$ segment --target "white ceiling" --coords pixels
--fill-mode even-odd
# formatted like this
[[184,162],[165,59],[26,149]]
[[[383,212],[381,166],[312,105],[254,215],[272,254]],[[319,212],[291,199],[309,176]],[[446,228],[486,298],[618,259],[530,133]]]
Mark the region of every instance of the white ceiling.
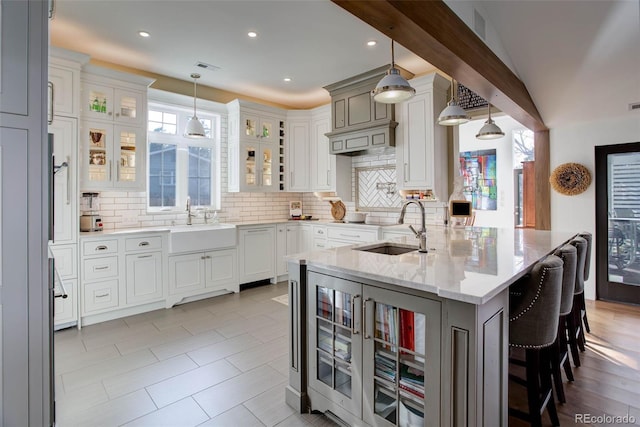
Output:
[[[310,0],[284,1],[237,1],[147,0],[119,1],[89,0],[55,0],[55,16],[51,23],[51,43],[56,46],[89,54],[93,58],[185,80],[194,72],[202,74],[199,83],[297,108],[308,108],[330,102],[329,94],[321,87],[390,63],[390,39],[329,1]],[[431,65],[396,44],[396,63],[414,74],[422,74],[434,69]],[[200,61],[220,67],[217,71],[202,70],[194,65]],[[151,32],[151,37],[144,39],[136,34],[140,30]],[[258,37],[252,40],[246,35],[250,31],[258,32]],[[379,41],[376,47],[366,47],[368,40]],[[286,77],[293,79],[288,84],[282,80]]]
[[[55,16],[51,23],[51,43],[57,46],[90,54],[94,58],[185,80],[194,72],[200,72],[202,84],[297,108],[310,108],[330,101],[324,86],[389,63],[390,57],[388,38],[327,0],[252,1],[136,0],[123,1],[85,0],[55,0]],[[481,10],[488,24],[494,27],[515,72],[527,87],[547,126],[629,114],[628,103],[640,101],[640,13],[638,0],[479,0],[470,2]],[[431,65],[396,44],[396,63],[415,74],[423,74],[434,69]],[[194,65],[198,60],[221,67],[216,71],[201,70]],[[145,40],[136,35],[138,30],[150,31],[151,37]],[[380,42],[373,49],[364,45],[370,38]],[[251,30],[258,32],[258,39],[249,39],[246,34]],[[292,77],[291,83],[284,83],[283,77]]]

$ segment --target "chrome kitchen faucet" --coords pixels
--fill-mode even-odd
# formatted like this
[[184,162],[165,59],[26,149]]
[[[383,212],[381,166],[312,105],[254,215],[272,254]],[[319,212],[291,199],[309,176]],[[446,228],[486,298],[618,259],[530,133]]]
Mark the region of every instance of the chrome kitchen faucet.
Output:
[[420,208],[421,214],[421,231],[416,231],[412,225],[408,225],[411,230],[419,240],[419,247],[418,251],[424,253],[428,252],[426,245],[426,231],[425,210],[423,204],[415,200],[411,200],[404,203],[401,210],[400,216],[398,220],[398,224],[404,224],[404,218],[407,206],[412,203],[416,204]]

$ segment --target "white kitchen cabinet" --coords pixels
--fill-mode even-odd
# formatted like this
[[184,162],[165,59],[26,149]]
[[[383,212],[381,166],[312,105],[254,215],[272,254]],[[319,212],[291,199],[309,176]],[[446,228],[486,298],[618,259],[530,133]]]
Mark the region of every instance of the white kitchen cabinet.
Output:
[[441,301],[383,289],[309,270],[307,292],[309,333],[308,346],[309,363],[308,372],[308,391],[315,410],[330,410],[347,421],[363,420],[370,426],[404,426],[409,425],[440,426],[440,383],[441,363],[440,359]]
[[450,85],[448,80],[436,73],[411,79],[411,84],[416,90],[416,95],[407,101],[399,104],[399,124],[396,130],[396,165],[398,185],[399,189],[431,189],[440,200],[448,200],[448,156],[447,131],[446,127],[437,124],[438,115],[446,105],[447,99],[447,90]]
[[240,284],[269,279],[273,279],[276,275],[276,261],[275,263],[276,245],[275,239],[276,227],[273,225],[264,225],[262,226],[239,227],[238,232],[239,240],[238,244],[239,256],[239,280]]
[[[309,251],[313,250],[313,241],[314,237],[313,230],[313,225],[306,223],[304,223],[299,225],[299,245],[296,252],[302,252]],[[294,251],[290,253],[295,253]]]
[[228,112],[228,191],[233,192],[272,192],[285,190],[285,128],[284,111],[279,109],[245,101],[235,100],[227,104]]
[[286,163],[288,167],[288,191],[295,192],[301,192],[310,191],[310,137],[309,128],[310,124],[308,119],[305,120],[297,119],[298,120],[288,119],[287,127],[288,125],[286,152]]
[[55,261],[55,267],[59,275],[63,279],[69,279],[76,278],[78,269],[77,266],[77,244],[67,244],[65,245],[50,245],[50,248],[53,254]]
[[302,251],[304,243],[303,231],[308,225],[295,223],[293,224],[277,224],[276,247],[276,271],[278,277],[288,273],[287,267],[287,263],[284,258],[287,255],[294,254]]
[[328,248],[350,245],[354,244],[371,242],[378,240],[378,231],[379,230],[364,226],[352,226],[334,225],[336,226],[327,225],[327,239],[326,243]]
[[146,121],[146,88],[137,90],[133,89],[126,89],[115,87],[111,85],[101,77],[85,74],[84,73],[81,94],[81,108],[83,117],[92,120],[96,120],[107,121],[132,126],[144,126]]
[[165,307],[167,273],[166,250],[168,246],[166,232],[154,232],[152,233],[122,233],[99,235],[88,233],[81,235],[81,244],[82,252],[80,264],[81,270],[79,287],[81,324],[87,325]]
[[[77,323],[77,301],[77,278],[71,279],[62,279],[64,288],[57,282],[54,290],[55,294],[54,307],[54,329],[58,330],[68,326],[71,326]],[[61,297],[66,294],[66,298]]]
[[54,198],[53,202],[54,228],[53,241],[57,244],[76,243],[79,225],[77,181],[77,146],[78,140],[77,119],[65,117],[57,117],[48,127],[48,132],[53,134],[53,151],[55,171],[54,176]]
[[185,298],[207,293],[223,290],[238,292],[237,257],[236,248],[211,251],[205,251],[169,256],[169,294],[167,306],[171,306]]
[[83,121],[81,132],[81,144],[82,174],[81,189],[86,190],[132,189],[143,189],[145,185],[145,170],[146,134],[143,128],[119,126],[103,122],[91,121]]
[[80,77],[81,67],[89,61],[89,56],[81,53],[71,51],[53,46],[49,46],[48,81],[48,107],[49,125],[58,117],[69,117],[78,118],[80,114]]
[[323,225],[312,225],[312,241],[308,243],[310,246],[308,250],[321,250],[327,248],[327,227]]
[[88,65],[83,67],[80,103],[82,122],[80,128],[81,189],[98,191],[111,189],[144,190],[146,186],[146,132],[147,110],[147,88],[154,80],[143,77],[94,66]]
[[142,253],[126,255],[126,277],[125,281],[126,293],[126,305],[132,305],[156,301],[163,298],[162,275],[162,252],[151,252],[147,253]]

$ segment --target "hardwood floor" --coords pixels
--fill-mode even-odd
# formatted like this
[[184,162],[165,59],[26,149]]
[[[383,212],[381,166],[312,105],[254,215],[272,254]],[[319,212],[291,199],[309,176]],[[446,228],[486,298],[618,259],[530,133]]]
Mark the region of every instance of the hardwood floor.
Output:
[[[613,419],[593,420],[589,423],[586,417],[612,417],[629,415],[635,419],[635,425],[640,425],[640,307],[619,304],[601,301],[591,301],[587,300],[587,310],[591,333],[586,334],[587,343],[586,351],[580,354],[581,366],[577,368],[572,365],[575,381],[570,383],[565,380],[564,385],[567,403],[563,404],[556,403],[561,425],[579,425],[600,426],[625,425]],[[510,384],[509,394],[510,404],[526,410],[526,397],[524,388]],[[521,420],[509,417],[509,425],[516,427],[529,425]],[[543,425],[551,425],[547,411],[543,415]]]
[[[333,426],[333,422],[320,415],[296,413],[284,403],[284,386],[287,381],[287,306],[271,299],[287,293],[286,282],[219,297],[85,327],[81,331],[71,328],[56,333],[56,386],[58,426],[180,426]],[[640,308],[604,302],[586,301],[592,333],[587,334],[587,349],[581,356],[582,366],[574,369],[575,382],[565,384],[566,404],[557,406],[562,425],[612,425],[611,423],[575,422],[577,414],[620,416],[630,414],[640,426]],[[510,390],[510,402],[521,405],[524,390],[514,385]],[[509,425],[517,427],[528,424],[510,417]],[[546,412],[542,422],[551,425]]]

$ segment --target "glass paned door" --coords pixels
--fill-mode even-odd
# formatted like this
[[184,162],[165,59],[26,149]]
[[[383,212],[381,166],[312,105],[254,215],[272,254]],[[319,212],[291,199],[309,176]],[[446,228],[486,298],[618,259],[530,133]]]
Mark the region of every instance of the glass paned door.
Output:
[[309,374],[309,386],[360,418],[362,408],[362,390],[361,367],[362,354],[361,321],[361,284],[309,271],[308,278],[310,329],[308,346],[310,355]]
[[368,424],[375,426],[422,426],[439,425],[440,399],[440,358],[440,302],[428,300],[416,303],[416,299],[408,295],[369,287],[364,289],[363,352],[363,374],[364,406],[373,407],[372,413],[363,413]]
[[640,300],[640,176],[640,143],[596,146],[596,256],[597,298],[639,304]]
[[243,154],[241,154],[244,162],[244,179],[243,186],[250,188],[254,188],[258,185],[259,175],[259,165],[256,160],[256,156],[259,155],[258,149],[258,145],[248,144],[242,144],[243,148]]
[[109,166],[111,160],[109,150],[111,143],[112,135],[110,126],[89,126],[88,131],[84,136],[87,140],[84,146],[88,147],[87,156],[83,161],[87,162],[88,166],[86,170],[88,174],[87,177],[89,182],[96,183],[103,183],[111,180]]
[[120,130],[118,135],[119,139],[119,150],[118,181],[121,182],[136,182],[136,131]]
[[270,148],[262,148],[262,172],[261,185],[267,189],[273,187],[273,177],[274,173],[273,168],[273,150]]

